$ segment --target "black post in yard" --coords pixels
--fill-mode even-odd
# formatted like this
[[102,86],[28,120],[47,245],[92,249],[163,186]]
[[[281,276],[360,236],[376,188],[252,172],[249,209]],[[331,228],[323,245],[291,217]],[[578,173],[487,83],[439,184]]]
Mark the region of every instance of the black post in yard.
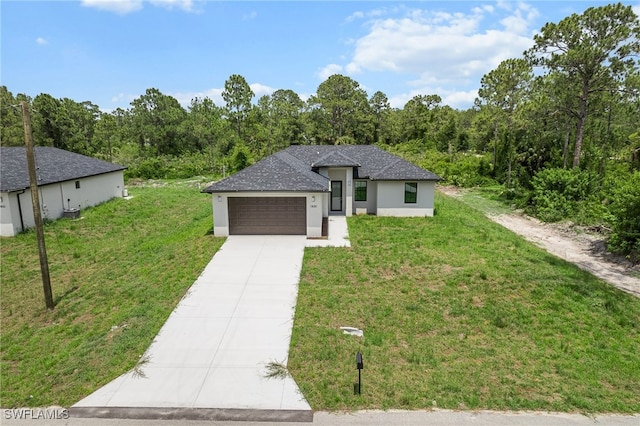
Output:
[[361,371],[363,368],[363,360],[361,352],[357,352],[356,357],[356,366],[358,370],[358,383],[354,385],[354,393],[361,394]]

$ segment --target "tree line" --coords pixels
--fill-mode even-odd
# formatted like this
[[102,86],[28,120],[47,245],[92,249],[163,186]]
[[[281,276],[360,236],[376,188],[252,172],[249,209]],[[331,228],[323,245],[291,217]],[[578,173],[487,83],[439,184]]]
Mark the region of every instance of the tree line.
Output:
[[[459,111],[443,104],[439,94],[414,95],[402,108],[392,108],[385,93],[378,91],[369,96],[352,77],[336,74],[323,81],[306,101],[291,89],[281,89],[257,99],[244,77],[233,73],[225,82],[222,96],[226,105],[217,106],[210,98],[194,98],[186,109],[174,98],[152,87],[130,103],[130,108],[105,112],[90,101],[82,102],[40,94],[32,98],[24,94],[13,95],[6,87],[0,87],[1,144],[7,146],[24,144],[19,110],[7,107],[25,99],[32,107],[34,142],[100,158],[128,166],[127,177],[155,178],[229,174],[292,144],[376,144],[405,157],[443,176],[448,182],[460,185],[503,184],[503,194],[548,221],[583,215],[581,221],[612,221],[612,200],[623,185],[631,183],[631,200],[635,199],[634,187],[640,188],[640,71],[637,58],[640,51],[640,21],[631,7],[619,3],[589,8],[581,14],[572,14],[557,23],[546,23],[533,38],[533,46],[519,57],[506,60],[482,77],[474,107]],[[628,226],[640,233],[640,204],[624,212],[637,221]],[[638,250],[639,233],[627,237],[635,242],[634,250]]]

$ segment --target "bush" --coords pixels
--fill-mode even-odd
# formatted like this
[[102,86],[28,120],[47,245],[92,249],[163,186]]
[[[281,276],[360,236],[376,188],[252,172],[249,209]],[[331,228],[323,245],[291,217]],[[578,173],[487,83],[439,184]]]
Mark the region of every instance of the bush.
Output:
[[461,187],[470,187],[494,185],[495,181],[490,177],[491,171],[491,167],[485,156],[470,154],[464,154],[460,153],[453,156],[435,151],[430,151],[425,154],[425,160],[420,163],[422,167],[433,172],[443,178],[445,183],[455,185]]
[[142,179],[184,179],[213,173],[213,165],[210,155],[203,153],[191,153],[179,157],[169,156],[162,156],[143,159],[135,159],[126,164],[128,168],[125,172],[125,179],[139,178]]
[[157,179],[164,178],[166,173],[164,161],[162,157],[155,157],[146,159],[134,161],[132,164],[127,165],[128,167],[125,173],[125,178],[128,179],[134,178],[151,179]]
[[588,200],[591,195],[593,177],[591,173],[577,169],[563,169],[554,168],[542,170],[535,175],[532,181],[533,191],[531,199],[531,207],[538,218],[546,222],[556,222],[573,216],[579,209],[579,202]]
[[608,247],[610,251],[627,255],[634,262],[640,260],[640,172],[636,171],[631,174],[629,179],[620,180],[618,186],[612,196],[609,210],[612,216],[612,231],[608,243]]

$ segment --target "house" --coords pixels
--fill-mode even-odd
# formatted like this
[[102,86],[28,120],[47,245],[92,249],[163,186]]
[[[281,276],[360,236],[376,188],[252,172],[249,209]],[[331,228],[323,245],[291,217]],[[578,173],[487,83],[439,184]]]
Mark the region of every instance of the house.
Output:
[[226,236],[232,234],[298,234],[313,238],[322,237],[323,219],[331,215],[373,214],[380,216],[433,216],[435,184],[441,178],[434,174],[381,149],[368,145],[355,145],[333,146],[300,145],[287,148],[260,161],[253,165],[207,187],[202,191],[212,194],[214,225],[214,236]]
[[[115,197],[123,197],[124,181],[123,172],[125,167],[71,152],[51,147],[35,147],[36,171],[42,215],[42,219],[56,219],[70,213],[79,213],[80,209],[98,204]],[[12,236],[35,225],[25,147],[0,147],[0,236]]]

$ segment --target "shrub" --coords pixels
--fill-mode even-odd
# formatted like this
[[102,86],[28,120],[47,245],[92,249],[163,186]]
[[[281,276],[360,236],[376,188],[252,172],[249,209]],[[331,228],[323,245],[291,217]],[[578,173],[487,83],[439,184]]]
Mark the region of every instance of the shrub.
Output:
[[458,154],[452,156],[434,151],[429,151],[425,156],[425,160],[421,163],[422,167],[435,173],[444,179],[444,182],[461,187],[469,187],[494,185],[495,181],[490,177],[491,171],[491,167],[485,156],[470,154]]
[[608,243],[609,250],[613,252],[626,254],[634,262],[640,260],[640,172],[636,171],[631,174],[629,179],[619,180],[619,185],[612,195],[609,210],[612,216],[612,231]]
[[125,164],[128,168],[125,172],[125,179],[139,178],[142,179],[184,179],[213,173],[213,166],[211,156],[205,153],[191,153],[179,157],[169,156],[162,156],[142,159],[138,158]]
[[593,177],[591,173],[577,169],[564,169],[553,168],[542,170],[535,175],[532,181],[533,191],[531,199],[531,206],[537,217],[546,222],[556,222],[570,217],[578,211],[580,201],[589,199],[592,186]]

